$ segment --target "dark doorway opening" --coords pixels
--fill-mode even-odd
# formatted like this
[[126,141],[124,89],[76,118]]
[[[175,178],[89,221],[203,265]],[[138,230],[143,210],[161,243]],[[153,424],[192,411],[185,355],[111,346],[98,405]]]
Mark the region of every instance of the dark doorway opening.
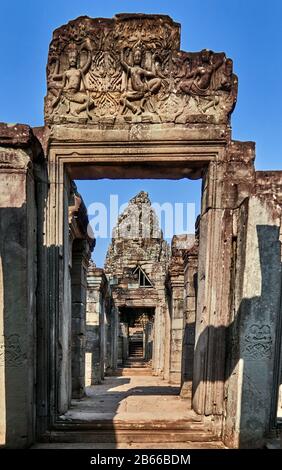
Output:
[[153,351],[153,331],[155,308],[153,307],[119,307],[120,317],[120,327],[121,332],[120,339],[121,345],[120,349],[122,352],[120,359],[121,365],[128,367],[144,367],[144,365],[150,366],[151,364]]

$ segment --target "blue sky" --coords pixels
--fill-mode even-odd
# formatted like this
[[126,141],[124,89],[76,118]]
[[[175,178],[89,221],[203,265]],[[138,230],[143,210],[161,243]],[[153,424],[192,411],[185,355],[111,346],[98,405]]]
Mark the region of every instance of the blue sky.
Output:
[[[232,125],[234,139],[256,141],[256,169],[281,169],[282,101],[282,63],[281,59],[282,33],[282,0],[231,0],[170,0],[106,0],[102,2],[94,0],[16,0],[12,1],[2,0],[0,10],[0,41],[1,63],[0,86],[0,121],[29,123],[32,127],[43,125],[43,101],[46,89],[45,74],[48,46],[55,28],[80,15],[112,17],[117,12],[139,12],[168,14],[182,25],[182,36],[181,46],[183,50],[194,51],[206,48],[224,52],[234,60],[234,70],[239,78],[239,92],[237,105],[233,114]],[[149,191],[152,200],[161,202],[168,201],[190,202],[199,200],[200,182],[183,181],[178,182],[152,181],[117,181],[79,182],[79,189],[83,195],[88,206],[93,200],[108,202],[110,193],[119,195],[122,204],[141,189]],[[107,243],[98,241],[95,257],[99,265],[102,263]]]

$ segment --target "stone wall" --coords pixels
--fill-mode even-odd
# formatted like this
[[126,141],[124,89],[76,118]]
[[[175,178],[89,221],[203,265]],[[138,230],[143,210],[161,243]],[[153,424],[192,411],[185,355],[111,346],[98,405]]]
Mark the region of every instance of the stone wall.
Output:
[[4,444],[8,447],[26,447],[34,441],[36,420],[36,397],[35,393],[36,375],[36,312],[37,266],[37,197],[34,166],[43,164],[41,147],[28,126],[0,124],[0,184],[1,188],[0,211],[0,341],[0,444]]

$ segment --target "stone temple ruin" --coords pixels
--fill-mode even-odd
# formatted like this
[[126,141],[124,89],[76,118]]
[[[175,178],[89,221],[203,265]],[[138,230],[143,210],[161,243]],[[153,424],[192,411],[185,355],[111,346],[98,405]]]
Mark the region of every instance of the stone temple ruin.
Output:
[[[231,115],[236,103],[238,81],[231,61],[224,53],[205,50],[191,53],[180,50],[180,25],[164,15],[120,14],[112,19],[80,17],[54,31],[48,55],[44,127],[30,129],[26,124],[0,124],[1,233],[0,241],[0,444],[7,447],[29,447],[35,444],[80,442],[121,444],[146,443],[146,436],[157,445],[183,443],[190,447],[261,447],[281,432],[281,390],[281,251],[282,171],[255,171],[255,143],[234,141],[231,135]],[[108,251],[104,269],[96,267],[90,260],[95,244],[95,235],[89,235],[87,210],[73,180],[101,178],[202,179],[201,212],[197,222],[195,239],[185,235],[175,236],[170,248],[163,237],[147,194],[142,192],[135,196],[119,219]],[[101,399],[99,421],[93,404],[108,380],[128,380],[135,370],[135,393],[126,403],[134,408],[134,419],[116,409],[105,399]],[[138,403],[137,396],[146,377],[150,385]],[[163,383],[171,398],[158,393]],[[175,403],[175,417],[164,403]],[[141,205],[146,209],[140,218]]]
[[[114,230],[112,241],[108,250],[104,271],[91,263],[87,274],[88,288],[88,299],[86,321],[87,351],[92,354],[86,373],[90,384],[100,383],[104,376],[105,371],[109,374],[122,367],[145,367],[150,365],[155,374],[161,375],[172,383],[191,389],[191,376],[193,364],[193,352],[188,354],[186,368],[190,365],[190,382],[182,380],[182,347],[185,326],[184,321],[184,262],[181,253],[192,247],[197,250],[194,235],[174,236],[172,244],[172,253],[160,230],[159,222],[147,193],[141,192],[130,201],[126,210],[122,213]],[[190,312],[189,322],[194,326],[195,319]],[[80,384],[79,390],[84,394],[84,386]],[[97,326],[93,335],[93,325],[94,321]],[[99,301],[100,308],[96,308]],[[193,298],[195,293],[193,288]]]

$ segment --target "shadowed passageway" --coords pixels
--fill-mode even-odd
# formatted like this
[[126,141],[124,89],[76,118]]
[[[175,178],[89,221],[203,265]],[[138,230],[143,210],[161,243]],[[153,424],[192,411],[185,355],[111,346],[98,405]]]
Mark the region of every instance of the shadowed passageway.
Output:
[[103,384],[87,387],[86,392],[87,396],[83,399],[73,400],[70,410],[62,418],[67,419],[83,421],[96,420],[142,420],[149,421],[161,419],[177,420],[182,419],[189,419],[200,420],[200,417],[195,414],[191,409],[190,401],[179,396],[179,387],[172,386],[167,382],[158,377],[150,376],[133,376],[129,377],[106,377]]

